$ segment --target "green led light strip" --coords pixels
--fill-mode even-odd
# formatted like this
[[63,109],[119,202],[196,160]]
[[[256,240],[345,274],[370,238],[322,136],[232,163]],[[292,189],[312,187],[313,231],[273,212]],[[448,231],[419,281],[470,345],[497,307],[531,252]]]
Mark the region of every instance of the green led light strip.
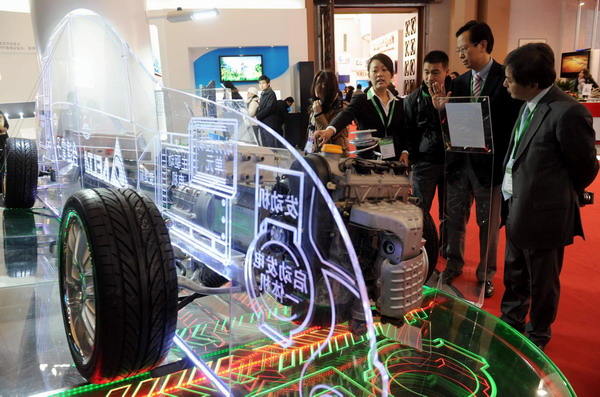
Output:
[[138,379],[138,380],[142,380],[146,378],[150,379],[151,377],[150,372],[147,372],[130,377],[109,383],[103,384],[89,384],[72,389],[52,395],[52,397],[56,397],[71,396],[83,393],[89,392],[96,391],[106,388],[112,388],[117,385],[123,383]]

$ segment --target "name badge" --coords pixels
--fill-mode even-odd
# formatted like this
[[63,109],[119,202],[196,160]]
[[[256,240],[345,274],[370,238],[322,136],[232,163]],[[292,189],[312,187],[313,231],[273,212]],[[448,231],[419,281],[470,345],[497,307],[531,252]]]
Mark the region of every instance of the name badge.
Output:
[[394,145],[393,138],[383,138],[380,142],[379,144],[381,153],[383,159],[393,158],[396,157]]
[[304,151],[308,154],[309,153],[313,153],[313,139],[312,134],[308,139],[305,145]]
[[512,169],[512,167],[514,163],[514,159],[510,159],[507,164],[506,167],[502,185],[502,192],[505,199],[507,199],[511,197],[513,193]]

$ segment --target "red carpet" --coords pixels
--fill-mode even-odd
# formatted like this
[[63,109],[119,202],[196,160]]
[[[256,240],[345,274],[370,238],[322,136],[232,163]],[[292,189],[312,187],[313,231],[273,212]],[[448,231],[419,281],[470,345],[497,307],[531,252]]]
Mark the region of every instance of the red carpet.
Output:
[[[561,295],[558,316],[552,328],[553,336],[545,352],[567,378],[578,396],[583,397],[592,397],[600,395],[600,376],[595,366],[600,358],[600,346],[596,338],[600,333],[600,260],[600,256],[597,251],[600,247],[600,176],[586,189],[596,193],[596,204],[582,208],[582,215],[586,240],[577,237],[574,244],[566,248],[561,278]],[[505,243],[505,230],[501,229],[498,256],[498,272],[494,279],[495,295],[485,301],[483,309],[496,316],[500,316],[500,301],[504,291],[503,280],[503,267]],[[467,233],[467,244],[478,246],[477,229],[473,210]],[[466,256],[466,260],[476,262],[479,258]],[[431,213],[437,215],[437,208],[432,208]]]
[[[600,250],[600,175],[587,190],[596,192],[596,203],[582,208],[581,212],[586,240],[577,237],[573,245],[566,247],[561,279],[561,297],[557,318],[552,328],[553,338],[544,351],[566,377],[579,397],[595,397],[600,395],[600,376],[595,366],[600,358],[600,344],[596,339],[600,332],[600,256],[596,250]],[[495,295],[484,302],[483,309],[496,316],[500,316],[500,301],[504,292],[503,279],[503,271],[505,240],[505,232],[503,228],[500,233],[500,239],[498,251],[498,272],[494,278]],[[473,209],[471,219],[468,227],[467,244],[473,244],[478,247],[478,232]],[[437,223],[437,203],[434,201],[431,212]],[[467,255],[465,260],[476,264],[479,257]],[[350,130],[354,131],[357,127],[353,126]],[[443,265],[437,269],[443,270]]]

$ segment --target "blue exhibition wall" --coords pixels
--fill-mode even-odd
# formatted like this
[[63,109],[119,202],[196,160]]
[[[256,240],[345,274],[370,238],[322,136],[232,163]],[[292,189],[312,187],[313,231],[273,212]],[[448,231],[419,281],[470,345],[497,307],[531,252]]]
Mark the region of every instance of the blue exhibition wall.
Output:
[[[204,54],[194,61],[195,86],[197,89],[200,85],[204,86],[213,79],[219,88],[220,85],[219,66],[219,56],[228,55],[262,55],[263,59],[263,73],[272,80],[284,74],[289,68],[289,50],[288,46],[270,46],[266,47],[219,48]],[[256,85],[256,83],[234,83],[244,91],[244,86]]]

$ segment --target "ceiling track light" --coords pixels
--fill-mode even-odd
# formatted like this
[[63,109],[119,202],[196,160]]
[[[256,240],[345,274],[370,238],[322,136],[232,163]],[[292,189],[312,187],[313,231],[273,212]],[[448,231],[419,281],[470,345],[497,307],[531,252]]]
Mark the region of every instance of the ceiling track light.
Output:
[[198,9],[184,10],[180,7],[178,7],[177,10],[168,12],[166,18],[168,21],[173,23],[204,19],[218,16],[220,14],[218,8],[206,9]]

